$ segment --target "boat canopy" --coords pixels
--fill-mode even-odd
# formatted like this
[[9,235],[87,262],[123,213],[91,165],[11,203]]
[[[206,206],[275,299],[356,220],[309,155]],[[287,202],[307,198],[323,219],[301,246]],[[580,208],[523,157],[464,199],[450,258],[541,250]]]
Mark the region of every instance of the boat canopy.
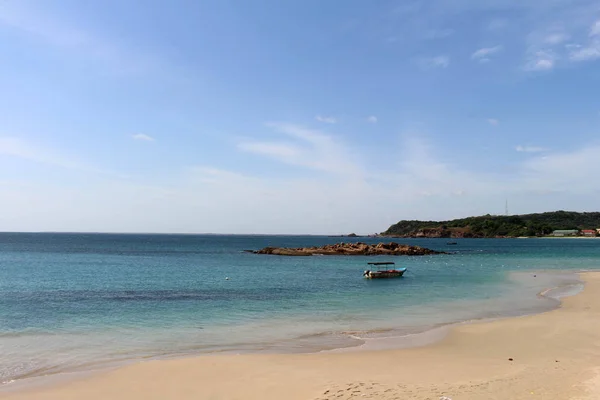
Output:
[[[388,267],[389,266],[393,266],[396,264],[393,262],[369,262],[368,265],[371,265],[376,266],[378,271],[386,271]],[[391,267],[392,269],[395,267]]]

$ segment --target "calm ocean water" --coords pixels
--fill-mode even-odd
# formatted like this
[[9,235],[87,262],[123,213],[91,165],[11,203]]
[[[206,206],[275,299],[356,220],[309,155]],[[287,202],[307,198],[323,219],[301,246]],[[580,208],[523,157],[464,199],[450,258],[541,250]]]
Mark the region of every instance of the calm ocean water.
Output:
[[114,363],[141,359],[227,351],[240,352],[304,352],[359,345],[369,338],[420,332],[437,325],[473,319],[532,313],[554,307],[558,301],[536,294],[549,287],[573,288],[577,283],[573,270],[600,268],[600,240],[548,239],[463,239],[455,246],[446,246],[446,240],[415,239],[398,241],[453,252],[447,255],[391,258],[397,265],[409,268],[405,277],[399,280],[369,281],[360,277],[368,261],[391,259],[387,257],[308,257],[290,258],[249,254],[241,251],[268,246],[304,246],[347,241],[378,242],[382,239],[281,236],[143,235],[0,233],[0,382],[36,376],[100,367]]

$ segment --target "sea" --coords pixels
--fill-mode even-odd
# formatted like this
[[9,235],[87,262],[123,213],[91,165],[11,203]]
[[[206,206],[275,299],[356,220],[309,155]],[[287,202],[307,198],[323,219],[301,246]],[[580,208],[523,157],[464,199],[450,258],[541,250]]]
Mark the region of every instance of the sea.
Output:
[[[600,269],[600,239],[456,239],[456,245],[448,245],[447,239],[398,239],[394,241],[448,252],[431,256],[333,256],[287,257],[253,254],[245,251],[270,246],[300,247],[342,242],[376,243],[392,239],[313,236],[104,234],[39,233],[0,233],[0,380],[5,386],[30,379],[92,370],[144,360],[221,353],[287,353],[333,351],[359,348],[372,341],[417,336],[438,328],[466,321],[532,314],[557,308],[560,297],[582,290],[576,271]],[[402,279],[368,280],[361,276],[370,261],[392,261],[408,270]]]

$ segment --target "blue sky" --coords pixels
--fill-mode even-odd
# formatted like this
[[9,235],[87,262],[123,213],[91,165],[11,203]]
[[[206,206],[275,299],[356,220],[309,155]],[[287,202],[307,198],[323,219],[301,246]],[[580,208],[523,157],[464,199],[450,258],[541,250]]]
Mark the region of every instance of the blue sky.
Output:
[[505,199],[512,214],[558,210],[597,211],[600,182],[596,173],[600,152],[600,3],[588,0],[509,0],[299,1],[257,0],[202,1],[106,0],[101,2],[4,0],[0,4],[0,231],[212,232],[217,233],[378,233],[399,219],[445,219],[504,211]]

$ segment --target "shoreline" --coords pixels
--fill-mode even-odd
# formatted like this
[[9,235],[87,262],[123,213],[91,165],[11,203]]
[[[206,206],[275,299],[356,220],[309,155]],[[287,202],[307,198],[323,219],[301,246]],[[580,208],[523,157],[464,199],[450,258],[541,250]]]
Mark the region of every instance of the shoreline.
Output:
[[[450,333],[452,329],[465,325],[490,323],[492,322],[526,317],[539,315],[555,311],[562,306],[562,299],[579,295],[585,288],[585,282],[580,279],[575,283],[570,283],[558,286],[549,287],[537,293],[536,296],[552,301],[557,302],[550,309],[540,309],[535,311],[515,314],[516,315],[504,315],[493,317],[484,317],[468,319],[459,321],[439,324],[422,331],[400,335],[394,335],[386,337],[360,338],[364,343],[356,346],[344,347],[328,350],[319,351],[319,353],[338,353],[389,350],[393,350],[422,347],[432,345],[441,341]],[[592,270],[583,270],[573,273],[578,277],[582,274],[597,272]],[[554,296],[550,293],[569,289],[574,289],[564,293],[560,293]],[[538,273],[557,274],[557,271],[534,271]]]
[[451,237],[447,238],[441,237],[423,237],[411,236],[407,237],[401,236],[379,236],[377,237],[368,237],[371,238],[402,239],[417,239],[440,240],[468,240],[491,239],[495,240],[504,239],[600,239],[600,236],[593,237],[587,236],[521,236],[499,237]]
[[[507,273],[520,275],[519,279],[507,277],[507,279],[523,283],[523,277],[532,275],[549,279],[556,279],[561,276],[567,281],[555,286],[545,288],[532,295],[553,302],[535,306],[512,313],[506,310],[501,311],[499,315],[483,315],[413,327],[396,326],[350,331],[326,331],[273,342],[248,344],[249,348],[228,348],[186,353],[182,352],[138,356],[118,360],[89,362],[84,365],[68,367],[63,370],[44,375],[25,375],[0,383],[0,394],[35,387],[52,385],[58,382],[68,382],[79,378],[147,362],[181,360],[199,357],[213,356],[250,355],[278,355],[352,353],[377,350],[393,350],[428,346],[443,340],[450,330],[461,325],[476,324],[545,313],[559,308],[561,304],[560,296],[547,295],[552,291],[576,288],[574,295],[583,289],[583,283],[578,277],[584,270],[562,272],[554,270],[531,270],[529,271],[513,271]],[[298,347],[295,343],[305,340],[310,340],[323,338],[323,343],[314,343]],[[479,303],[486,300],[480,299],[472,301]]]
[[[461,399],[480,399],[476,392],[485,387],[486,379],[496,383],[516,372],[525,373],[527,369],[515,368],[517,364],[507,358],[518,359],[514,341],[507,340],[506,333],[513,334],[524,326],[533,328],[538,335],[519,335],[517,343],[523,353],[532,353],[529,347],[540,348],[539,335],[557,329],[555,323],[567,317],[569,312],[583,313],[593,304],[600,313],[600,295],[596,296],[588,286],[600,288],[600,272],[583,272],[579,273],[587,287],[573,296],[561,298],[556,308],[538,313],[515,317],[501,317],[496,319],[468,321],[435,328],[447,331],[437,340],[417,347],[403,348],[382,348],[297,354],[253,354],[231,355],[213,354],[171,359],[162,359],[131,363],[125,366],[106,370],[69,374],[59,381],[13,390],[6,384],[6,391],[0,392],[0,398],[15,399],[101,398],[106,396],[125,399],[150,398],[165,398],[178,387],[186,387],[185,393],[195,393],[196,398],[206,398],[207,393],[216,398],[276,399],[275,392],[284,398],[326,398],[330,394],[337,394],[339,389],[345,395],[354,392],[367,395],[377,393],[378,398],[391,400],[399,385],[413,393],[409,399],[424,399],[428,396],[458,396],[465,384],[471,391],[469,396],[460,395]],[[228,387],[229,369],[234,370],[244,383],[253,389],[250,396],[239,383]],[[540,359],[546,360],[554,350],[550,345],[549,350],[527,355],[532,361],[526,365],[531,368]],[[422,383],[418,385],[389,372],[398,369]],[[469,382],[458,385],[448,381],[447,373],[452,376],[458,374]],[[126,384],[133,378],[144,386],[138,391]],[[314,370],[328,375],[332,367],[337,371],[324,381]],[[275,384],[281,381],[298,389],[290,391]],[[503,350],[504,357],[482,358],[481,355],[497,354]],[[396,364],[398,359],[410,360],[408,368]],[[566,358],[572,350],[568,350],[551,358]],[[460,375],[456,368],[470,371],[473,375]],[[440,381],[427,378],[431,370]],[[304,384],[304,379],[291,379],[295,376],[313,379]],[[165,385],[155,386],[152,376]],[[196,371],[199,376],[192,379],[189,371]],[[543,388],[537,388],[534,394],[545,393]],[[423,376],[415,375],[411,368],[422,372]],[[112,392],[111,387],[119,387],[122,392]],[[538,294],[544,297],[552,287]],[[476,342],[479,353],[470,348]],[[564,349],[563,339],[555,342]],[[594,377],[591,364],[586,370]],[[204,389],[196,387],[200,378]],[[162,393],[162,397],[152,397],[152,393]],[[260,379],[263,374],[275,380]],[[534,398],[528,391],[523,398]],[[556,395],[556,388],[546,394]],[[372,363],[378,368],[363,367]],[[348,381],[358,382],[346,387]],[[576,360],[569,360],[572,365],[577,364]],[[553,366],[562,362],[556,359]],[[468,363],[472,360],[478,368]],[[283,367],[283,372],[278,372],[278,367]],[[433,387],[438,394],[432,394]]]

